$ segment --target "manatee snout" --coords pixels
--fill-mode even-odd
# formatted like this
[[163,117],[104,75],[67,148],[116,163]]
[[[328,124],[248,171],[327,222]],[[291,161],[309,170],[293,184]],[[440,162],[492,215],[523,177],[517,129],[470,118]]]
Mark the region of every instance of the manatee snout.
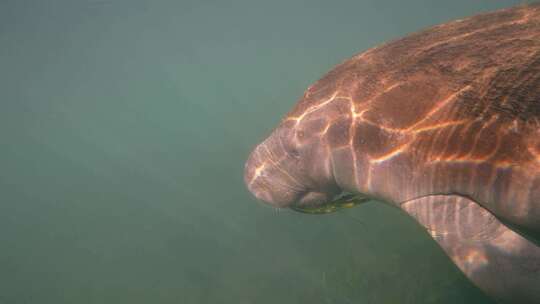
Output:
[[287,207],[293,202],[297,201],[305,191],[305,187],[297,181],[285,167],[286,161],[284,151],[276,150],[276,148],[271,146],[271,137],[256,147],[250,155],[245,165],[244,178],[245,183],[249,191],[259,200],[279,208]]
[[293,206],[315,206],[325,203],[341,192],[333,182],[327,182],[328,178],[320,172],[325,171],[317,167],[325,162],[310,161],[310,158],[319,156],[313,152],[321,149],[317,145],[309,146],[299,146],[292,142],[293,132],[289,129],[282,126],[276,129],[268,138],[256,147],[250,155],[245,165],[244,180],[248,189],[256,198],[277,208],[285,208]]

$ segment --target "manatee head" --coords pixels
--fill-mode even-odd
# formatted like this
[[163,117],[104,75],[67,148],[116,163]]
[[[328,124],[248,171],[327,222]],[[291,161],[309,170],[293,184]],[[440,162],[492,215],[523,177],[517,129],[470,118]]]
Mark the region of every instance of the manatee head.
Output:
[[261,143],[256,147],[247,160],[245,167],[245,182],[251,193],[259,199],[275,207],[282,208],[298,206],[317,206],[327,202],[341,192],[334,179],[329,147],[327,143],[325,134],[330,124],[330,118],[327,111],[315,111],[304,117],[293,116],[294,112],[286,116],[278,127]]

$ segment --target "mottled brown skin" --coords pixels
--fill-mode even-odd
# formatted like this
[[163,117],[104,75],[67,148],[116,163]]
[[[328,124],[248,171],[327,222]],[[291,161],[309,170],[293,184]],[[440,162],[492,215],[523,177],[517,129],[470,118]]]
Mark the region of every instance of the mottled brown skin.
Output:
[[[505,223],[540,236],[540,3],[497,11],[443,24],[369,50],[343,62],[310,87],[269,137],[254,150],[246,165],[245,181],[251,192],[260,199],[276,207],[322,204],[343,191],[367,194],[399,206],[438,237],[434,237],[457,265],[481,288],[498,299],[520,299],[525,303],[540,302],[540,248],[513,231]],[[516,277],[502,287],[495,278],[504,274]],[[482,261],[470,260],[471,252]],[[468,237],[463,231],[471,232],[474,237]]]

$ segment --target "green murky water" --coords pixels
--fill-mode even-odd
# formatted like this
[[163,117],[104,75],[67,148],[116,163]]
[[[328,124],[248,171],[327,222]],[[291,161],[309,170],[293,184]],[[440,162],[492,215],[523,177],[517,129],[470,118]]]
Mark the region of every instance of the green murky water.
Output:
[[284,211],[279,213],[257,202],[249,195],[242,182],[243,163],[253,146],[263,139],[308,85],[337,63],[361,50],[434,24],[480,12],[513,5],[521,1],[341,1],[141,1],[105,0],[87,1],[49,0],[45,1],[2,0],[0,6],[0,303],[26,303],[359,303],[491,303],[459,273],[430,238],[414,222],[386,205],[371,203],[319,217]]

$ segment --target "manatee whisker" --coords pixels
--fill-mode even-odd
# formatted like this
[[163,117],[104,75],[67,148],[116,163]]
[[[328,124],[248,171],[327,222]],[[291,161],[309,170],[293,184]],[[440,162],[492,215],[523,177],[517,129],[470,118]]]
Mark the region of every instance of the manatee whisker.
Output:
[[352,215],[348,213],[343,210],[339,210],[341,211],[339,214],[343,215],[356,222],[357,222],[366,228],[368,228],[367,227],[366,223],[362,220],[353,216]]

